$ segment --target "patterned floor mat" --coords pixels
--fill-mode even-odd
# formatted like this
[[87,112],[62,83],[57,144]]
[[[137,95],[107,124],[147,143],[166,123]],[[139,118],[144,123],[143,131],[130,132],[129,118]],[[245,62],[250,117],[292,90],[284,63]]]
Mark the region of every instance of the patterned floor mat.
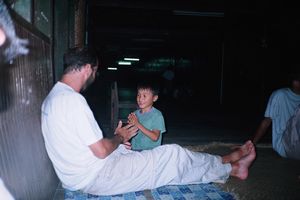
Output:
[[229,193],[221,191],[220,189],[213,184],[194,184],[192,185],[175,185],[163,186],[156,189],[151,190],[149,194],[145,193],[145,191],[132,192],[118,195],[104,196],[100,196],[83,193],[79,191],[75,191],[65,190],[64,194],[65,200],[83,200],[87,199],[92,200],[147,200],[151,199],[156,200],[233,200],[235,199],[233,195]]

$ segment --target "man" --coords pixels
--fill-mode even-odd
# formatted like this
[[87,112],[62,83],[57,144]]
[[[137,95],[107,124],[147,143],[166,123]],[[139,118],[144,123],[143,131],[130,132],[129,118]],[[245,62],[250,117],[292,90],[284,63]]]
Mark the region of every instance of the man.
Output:
[[[295,156],[291,155],[289,156],[286,154],[292,150],[289,148],[298,148],[294,151],[299,151],[300,146],[294,144],[299,144],[295,138],[296,137],[291,137],[291,134],[295,135],[297,131],[299,136],[299,131],[295,129],[296,127],[291,122],[287,130],[287,124],[290,119],[296,123],[296,118],[291,119],[294,114],[296,109],[300,103],[300,74],[294,73],[289,76],[291,84],[290,88],[282,88],[277,90],[272,93],[269,99],[264,118],[261,122],[253,137],[253,143],[256,144],[266,133],[272,122],[272,144],[273,148],[280,156],[285,157],[294,158]],[[298,154],[298,159],[300,159],[299,156]]]
[[84,97],[79,93],[94,81],[98,63],[97,57],[86,48],[75,48],[67,52],[64,57],[65,69],[61,80],[57,82],[44,101],[42,107],[42,130],[48,155],[53,163],[54,168],[64,187],[70,190],[81,190],[88,193],[98,195],[110,195],[155,188],[166,184],[184,184],[218,182],[225,182],[230,175],[243,180],[248,177],[248,169],[256,155],[254,146],[250,140],[233,153],[222,157],[203,153],[192,152],[177,145],[163,145],[153,149],[139,152],[126,149],[124,144],[137,134],[137,128],[131,125],[122,127],[122,122],[119,123],[112,138],[104,138],[102,133]]

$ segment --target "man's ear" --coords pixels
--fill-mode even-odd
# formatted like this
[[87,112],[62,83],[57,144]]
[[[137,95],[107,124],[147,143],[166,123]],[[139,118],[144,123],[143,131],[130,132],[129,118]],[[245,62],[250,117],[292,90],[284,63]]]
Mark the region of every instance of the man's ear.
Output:
[[87,72],[92,71],[91,68],[92,70],[91,64],[85,64],[83,67],[84,71]]
[[84,65],[84,68],[88,69],[91,68],[91,64],[88,63]]
[[84,67],[81,68],[81,72],[87,77],[89,77],[91,74],[92,73],[91,66],[90,64],[86,64],[82,66]]

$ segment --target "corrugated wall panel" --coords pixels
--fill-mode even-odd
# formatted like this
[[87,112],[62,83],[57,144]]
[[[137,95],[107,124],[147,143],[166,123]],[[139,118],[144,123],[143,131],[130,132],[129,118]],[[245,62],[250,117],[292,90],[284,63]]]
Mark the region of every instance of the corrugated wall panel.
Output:
[[31,200],[52,199],[59,181],[56,176],[51,163],[46,153],[40,125],[40,109],[43,100],[53,85],[53,75],[51,57],[51,49],[50,44],[25,28],[16,23],[17,35],[22,38],[28,38],[30,51],[29,55],[17,58],[12,65],[0,66],[0,163],[0,175],[6,185],[16,199],[29,199]]

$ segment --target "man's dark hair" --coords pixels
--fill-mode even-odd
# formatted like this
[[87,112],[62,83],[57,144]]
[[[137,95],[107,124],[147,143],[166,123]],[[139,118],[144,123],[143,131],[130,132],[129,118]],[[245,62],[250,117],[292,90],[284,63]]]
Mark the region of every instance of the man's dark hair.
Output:
[[97,55],[94,49],[87,47],[76,47],[74,48],[70,48],[64,55],[64,74],[65,74],[73,70],[80,70],[82,66],[83,66],[87,64],[91,64],[92,67],[96,66],[98,60]]
[[138,82],[137,89],[137,90],[141,89],[152,90],[150,91],[154,94],[152,95],[158,95],[159,93],[159,88],[157,84],[153,82],[147,81],[143,81],[139,83]]

